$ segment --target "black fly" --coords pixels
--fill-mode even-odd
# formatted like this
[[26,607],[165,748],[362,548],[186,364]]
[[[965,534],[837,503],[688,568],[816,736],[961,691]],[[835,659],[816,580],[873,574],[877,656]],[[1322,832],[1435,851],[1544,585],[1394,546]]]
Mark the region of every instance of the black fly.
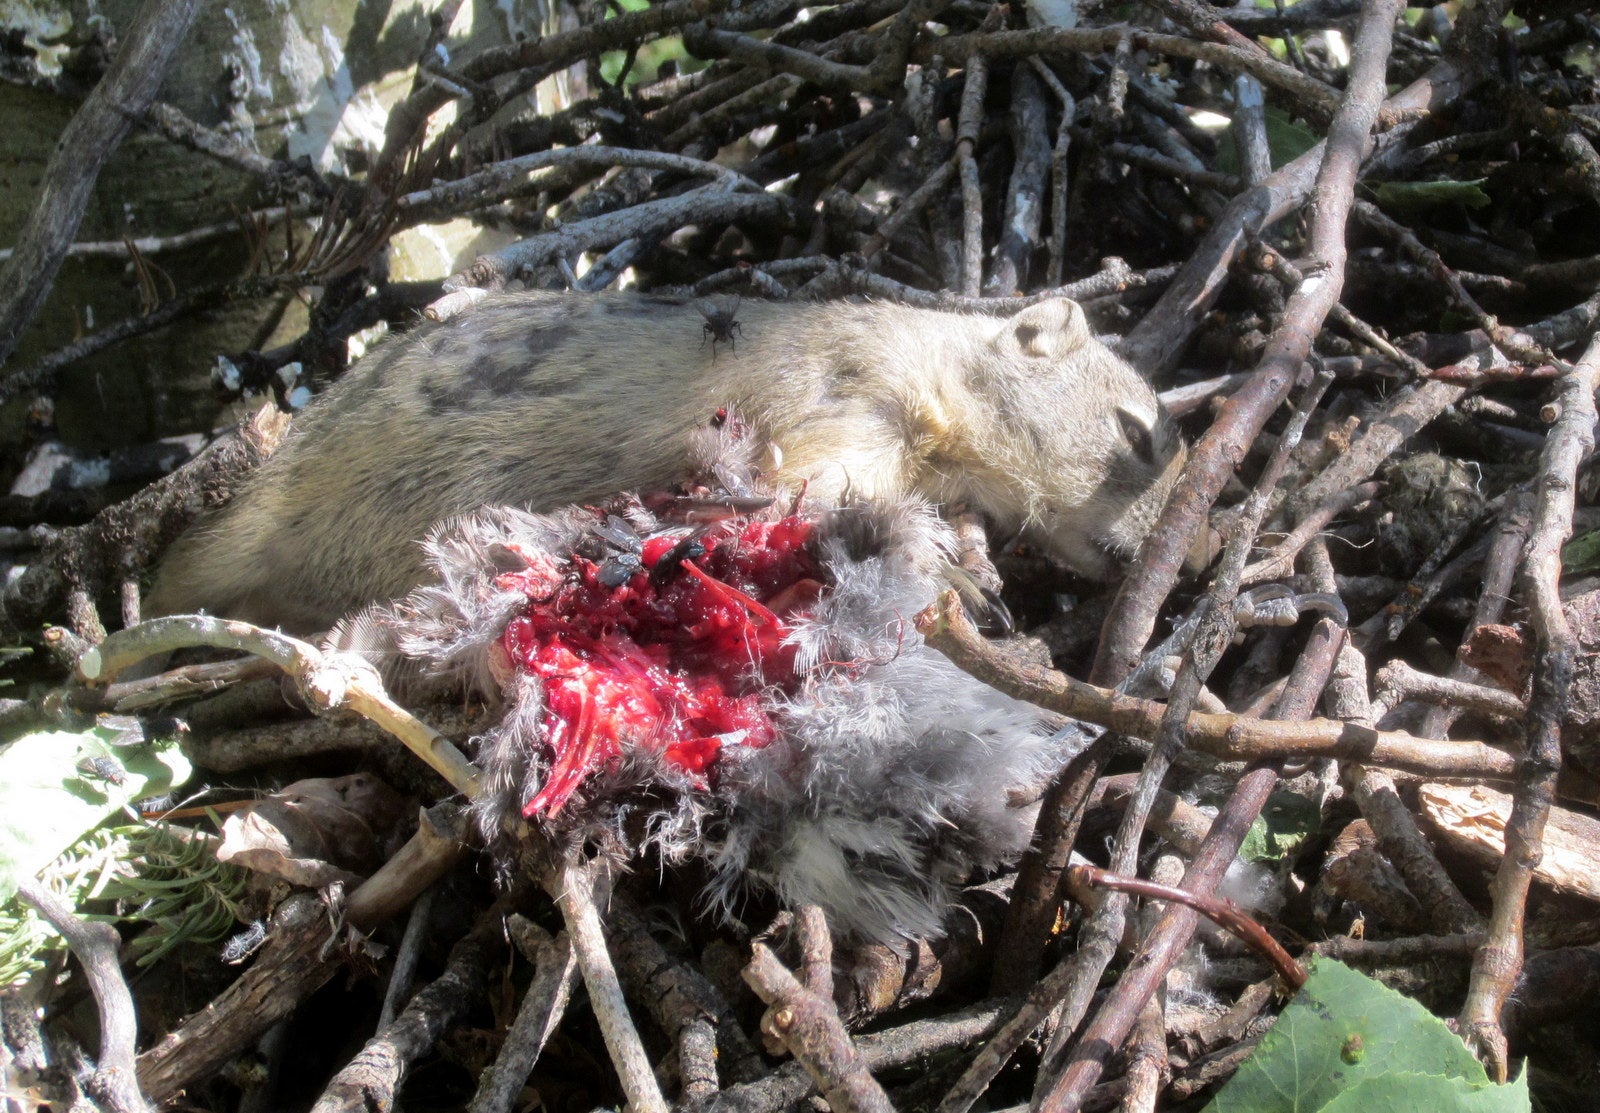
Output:
[[601,564],[596,576],[602,586],[612,589],[619,588],[643,568],[639,554],[632,552],[613,553]]
[[735,333],[742,337],[742,328],[736,317],[742,298],[736,294],[731,300],[714,301],[710,299],[702,299],[695,302],[696,307],[705,319],[701,348],[710,341],[714,363],[718,343],[727,343],[731,351],[736,351]]
[[[600,584],[609,589],[619,588],[644,569],[642,554],[643,540],[627,521],[614,515],[608,515],[605,521],[590,525],[579,548],[579,554],[599,564],[596,577]],[[651,582],[658,588],[669,582],[677,573],[682,562],[703,556],[707,550],[700,537],[711,527],[707,525],[694,530],[680,540],[659,559],[650,572]]]
[[608,515],[606,521],[589,526],[591,540],[601,542],[599,546],[580,546],[580,552],[599,563],[597,578],[604,587],[611,589],[619,588],[643,568],[641,554],[642,541],[627,521],[615,515]]
[[105,782],[115,786],[120,786],[126,781],[126,775],[123,766],[116,759],[106,755],[92,755],[81,758],[76,764],[77,771],[85,778]]
[[651,582],[659,588],[672,580],[677,574],[683,562],[704,556],[707,550],[701,539],[710,526],[702,526],[688,534],[663,555],[651,570]]

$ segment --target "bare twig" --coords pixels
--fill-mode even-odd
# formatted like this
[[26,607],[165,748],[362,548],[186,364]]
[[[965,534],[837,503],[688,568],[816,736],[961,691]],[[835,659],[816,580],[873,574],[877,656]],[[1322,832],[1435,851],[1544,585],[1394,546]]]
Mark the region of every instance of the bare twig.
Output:
[[[994,1033],[1013,1002],[990,1000],[948,1014],[935,1020],[920,1020],[883,1031],[860,1036],[854,1042],[866,1070],[881,1071],[982,1042]],[[778,1113],[804,1098],[813,1088],[812,1078],[798,1062],[787,1065],[758,1082],[728,1088],[714,1100],[704,1113]]]
[[1353,765],[1346,772],[1356,779],[1355,799],[1379,839],[1379,847],[1405,880],[1436,929],[1454,933],[1478,931],[1483,925],[1483,919],[1466,900],[1440,864],[1412,814],[1400,800],[1393,779],[1384,772]]
[[1331,118],[1337,105],[1337,94],[1325,84],[1290,67],[1253,44],[1248,49],[1199,40],[1186,36],[1154,33],[1125,26],[1099,28],[1055,28],[952,35],[918,47],[913,57],[925,62],[934,51],[953,63],[966,63],[977,53],[995,60],[1114,50],[1119,40],[1126,39],[1133,49],[1207,61],[1228,72],[1246,72],[1287,96],[1298,111],[1319,122]]
[[447,290],[476,285],[494,289],[521,272],[554,259],[629,239],[664,235],[689,223],[754,221],[783,222],[789,219],[792,202],[787,198],[768,192],[734,193],[712,185],[677,196],[647,201],[623,210],[572,223],[554,231],[542,233],[490,255],[481,256],[470,268],[446,281]]
[[1043,90],[1032,69],[1019,66],[1013,72],[1009,123],[1013,152],[1013,167],[987,292],[993,294],[1019,293],[1029,286],[1029,262],[1040,245],[1039,234],[1044,214],[1045,182],[1051,166],[1051,142],[1047,129],[1047,107]]
[[[1462,645],[1468,644],[1476,631],[1483,626],[1498,623],[1509,601],[1515,574],[1529,527],[1532,500],[1530,492],[1520,491],[1507,499],[1480,575],[1480,586],[1472,620],[1463,634]],[[1449,705],[1441,705],[1430,710],[1422,725],[1422,734],[1433,737],[1444,736],[1458,713]],[[1450,679],[1476,682],[1483,679],[1482,674],[1459,659],[1451,666]]]
[[1306,510],[1289,533],[1283,536],[1262,559],[1245,569],[1243,583],[1254,584],[1283,578],[1293,573],[1295,559],[1312,539],[1339,515],[1372,500],[1378,494],[1379,486],[1375,481],[1357,484],[1336,492]]
[[1203,0],[1156,0],[1155,7],[1181,26],[1185,27],[1194,35],[1215,42],[1227,44],[1246,52],[1268,53],[1259,43],[1243,34],[1224,20],[1222,12]]
[[1154,170],[1161,174],[1212,189],[1235,192],[1242,186],[1242,181],[1237,176],[1207,170],[1160,153],[1151,148],[1129,143],[1112,143],[1105,146],[1105,153],[1117,161]]
[[[1431,374],[1430,369],[1418,359],[1398,348],[1369,324],[1359,318],[1342,304],[1336,303],[1331,309],[1329,315],[1333,322],[1346,330],[1419,379],[1425,379]],[[1251,262],[1293,289],[1306,279],[1299,268],[1267,244],[1261,243],[1251,253]]]
[[1560,735],[1573,681],[1575,639],[1560,602],[1561,547],[1572,530],[1577,471],[1581,462],[1594,450],[1596,422],[1595,389],[1600,383],[1600,341],[1597,337],[1560,386],[1561,415],[1552,430],[1541,462],[1535,512],[1524,565],[1524,581],[1539,642],[1528,712],[1528,742],[1513,795],[1512,813],[1505,830],[1506,852],[1491,888],[1493,902],[1487,942],[1475,957],[1467,999],[1460,1014],[1461,1029],[1498,1080],[1505,1080],[1509,1051],[1499,1018],[1515,983],[1524,953],[1523,924],[1528,887],[1541,856],[1541,839],[1561,767]]
[[485,1071],[466,1113],[510,1113],[544,1047],[558,1025],[580,974],[566,934],[554,938],[521,916],[513,915],[507,923],[515,942],[537,968],[495,1061]]
[[597,1021],[624,1091],[634,1113],[667,1113],[668,1107],[651,1068],[650,1061],[627,1009],[607,947],[598,906],[609,891],[610,880],[603,860],[593,859],[582,862],[568,859],[552,872],[547,887],[561,910]]
[[810,1074],[832,1109],[847,1113],[894,1113],[889,1100],[868,1070],[830,1003],[805,988],[763,944],[754,945],[752,959],[744,973],[745,979],[770,1007],[763,1020],[763,1030],[775,1036]]
[[[287,218],[292,211],[286,207],[280,206],[245,214],[241,219],[195,228],[168,236],[147,236],[108,241],[81,241],[72,243],[66,250],[66,257],[93,257],[125,259],[135,255],[151,255],[175,251],[239,234],[242,221],[269,223]],[[14,252],[12,248],[0,249],[0,261],[9,259]]]
[[1410,936],[1383,940],[1365,940],[1343,936],[1315,943],[1309,948],[1314,953],[1328,956],[1353,965],[1399,965],[1431,961],[1438,957],[1453,956],[1465,959],[1482,946],[1486,936],[1483,931],[1459,934]]
[[907,54],[923,22],[937,15],[950,0],[911,0],[903,5],[878,40],[875,59],[867,66],[838,63],[808,51],[703,24],[685,29],[685,44],[700,57],[726,56],[760,69],[788,72],[825,87],[851,92],[884,89],[898,83],[904,75]]
[[1041,58],[1030,58],[1029,63],[1060,103],[1061,116],[1051,154],[1051,230],[1049,238],[1049,259],[1046,281],[1048,285],[1058,285],[1062,278],[1067,237],[1069,190],[1069,176],[1068,159],[1071,141],[1071,130],[1075,120],[1077,106],[1076,100],[1046,63]]
[[294,289],[314,277],[306,274],[282,274],[269,276],[250,276],[200,289],[165,302],[148,313],[134,315],[100,329],[52,352],[31,365],[10,370],[0,382],[0,404],[30,391],[48,392],[54,389],[59,374],[68,365],[134,337],[147,334],[190,316],[242,299],[270,298]]
[[[369,190],[381,196],[400,176],[407,155],[425,130],[433,113],[468,87],[487,87],[496,77],[518,71],[537,76],[554,73],[588,57],[644,41],[720,11],[723,5],[717,0],[672,0],[643,10],[626,12],[570,30],[527,38],[477,53],[452,75],[459,79],[453,88],[441,82],[424,82],[391,111],[385,127],[385,142],[368,176]],[[492,110],[498,105],[487,103],[479,107]]]
[[[165,1102],[199,1080],[212,1076],[270,1027],[288,1015],[337,971],[339,963],[327,946],[335,934],[325,907],[316,896],[298,895],[281,904],[272,919],[266,946],[248,970],[203,1010],[138,1057],[138,1082],[155,1102]],[[460,810],[448,804],[429,809],[411,840],[347,898],[344,921],[359,931],[369,931],[409,905],[414,898],[445,874],[464,854],[465,819]]]
[[963,238],[961,294],[974,298],[981,292],[983,249],[982,201],[975,152],[984,116],[983,107],[988,82],[988,62],[982,54],[975,54],[968,59],[957,127],[956,155],[962,193]]
[[1377,470],[1380,465],[1414,434],[1467,393],[1467,386],[1431,379],[1412,389],[1399,392],[1378,412],[1372,415],[1359,437],[1333,463],[1295,494],[1288,507],[1289,513],[1297,518],[1318,505],[1359,484]]
[[[1518,696],[1504,690],[1464,681],[1435,676],[1417,670],[1402,659],[1396,658],[1384,664],[1373,679],[1377,688],[1376,701],[1386,709],[1393,708],[1406,699],[1418,699],[1451,705],[1464,710],[1475,710],[1520,721],[1526,710],[1524,703]],[[1385,712],[1381,710],[1377,713],[1380,720]]]
[[409,214],[409,219],[419,220],[434,211],[456,211],[466,206],[483,204],[536,187],[537,183],[523,180],[526,175],[540,170],[626,166],[712,177],[728,188],[760,189],[757,183],[726,167],[683,155],[608,146],[588,145],[533,153],[493,164],[463,178],[400,196],[396,203],[401,212]]
[[835,62],[809,51],[699,24],[686,30],[685,43],[696,55],[703,57],[726,57],[755,68],[785,72],[827,88],[849,91],[871,89],[876,83],[872,67]]
[[951,160],[940,163],[937,167],[919,187],[901,201],[892,213],[884,219],[862,248],[863,257],[870,260],[890,244],[906,221],[919,214],[928,203],[943,190],[951,174],[957,171],[957,161]]
[[717,1047],[716,1028],[708,1019],[701,1017],[688,1022],[679,1029],[677,1046],[681,1087],[681,1102],[687,1106],[699,1105],[709,1102],[720,1090],[717,1066]]
[[1232,119],[1233,137],[1240,167],[1246,182],[1253,186],[1264,180],[1272,171],[1266,124],[1264,96],[1260,81],[1248,75],[1240,75],[1234,79],[1233,90],[1235,111]]
[[[1225,713],[1191,713],[1185,725],[1191,747],[1225,760],[1248,761],[1295,758],[1335,757],[1421,771],[1449,769],[1456,775],[1506,779],[1515,774],[1516,760],[1508,753],[1479,742],[1420,739],[1404,731],[1387,731],[1326,719],[1291,722],[1253,718]],[[990,647],[965,616],[954,591],[917,616],[917,627],[927,640],[966,671],[1002,691],[1064,715],[1103,725],[1114,731],[1139,738],[1155,738],[1164,711],[1161,704],[1090,685],[1053,670],[1015,663]]]
[[625,900],[614,895],[607,910],[605,927],[618,976],[629,998],[644,1003],[661,1029],[668,1033],[680,1032],[687,1026],[705,1017],[713,1021],[717,1044],[718,1074],[731,1083],[744,1083],[760,1076],[764,1069],[759,1051],[747,1035],[734,1008],[694,964],[672,956],[651,933],[645,919]]
[[395,1020],[385,1026],[335,1075],[313,1107],[313,1113],[359,1113],[366,1110],[391,1108],[410,1065],[433,1048],[443,1033],[462,1015],[479,1004],[484,995],[489,974],[504,952],[503,911],[496,905],[481,915],[475,927],[454,946],[443,973],[415,996]]
[[436,888],[430,888],[422,894],[413,905],[392,966],[379,1016],[378,1027],[380,1031],[392,1023],[410,995],[418,959],[431,920],[433,901]]
[[798,909],[794,915],[801,959],[801,980],[808,991],[826,1001],[833,1001],[833,940],[823,910],[814,904],[807,904]]
[[1550,363],[1552,356],[1536,338],[1519,330],[1500,325],[1496,318],[1484,310],[1455,273],[1436,252],[1426,246],[1410,231],[1368,201],[1356,201],[1355,211],[1365,223],[1395,238],[1403,249],[1432,275],[1444,281],[1461,308],[1471,315],[1493,342],[1517,360],[1536,365]]
[[1291,989],[1297,989],[1304,984],[1306,973],[1263,926],[1233,901],[1215,896],[1194,894],[1182,889],[1135,877],[1121,876],[1091,865],[1071,866],[1069,873],[1075,884],[1095,888],[1104,888],[1163,901],[1173,901],[1193,909],[1240,938],[1270,963],[1278,974]]
[[204,154],[273,185],[308,198],[328,198],[332,188],[302,165],[265,157],[245,140],[201,125],[173,106],[158,101],[147,108],[142,123],[171,141]]
[[1128,1064],[1125,1076],[1126,1088],[1119,1105],[1120,1113],[1155,1113],[1161,1089],[1170,1073],[1166,1031],[1166,1018],[1161,998],[1158,993],[1147,1000],[1125,1048]]

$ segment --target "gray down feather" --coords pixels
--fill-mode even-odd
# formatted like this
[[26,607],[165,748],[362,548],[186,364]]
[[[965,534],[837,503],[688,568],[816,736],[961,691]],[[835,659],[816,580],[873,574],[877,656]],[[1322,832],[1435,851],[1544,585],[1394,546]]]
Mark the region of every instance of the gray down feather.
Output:
[[[712,871],[706,901],[726,912],[748,884],[771,889],[786,906],[817,903],[836,930],[876,942],[936,938],[959,885],[976,869],[993,869],[1019,856],[1031,834],[1035,808],[1010,804],[1010,791],[1039,783],[1067,757],[1043,727],[1039,711],[975,681],[921,641],[910,620],[940,592],[953,534],[925,503],[855,505],[819,512],[816,551],[831,580],[831,591],[794,633],[806,679],[792,696],[774,692],[769,701],[780,738],[762,750],[725,746],[713,790],[694,790],[684,775],[643,754],[593,779],[556,821],[564,833],[619,832],[623,813],[639,804],[641,785],[655,785],[647,836],[668,860],[703,859]],[[335,636],[378,657],[395,676],[397,656],[423,677],[466,683],[504,706],[500,724],[482,739],[478,757],[489,786],[477,809],[491,836],[537,791],[545,772],[542,748],[543,692],[535,678],[496,676],[490,651],[522,597],[494,588],[494,577],[519,565],[518,550],[570,555],[590,517],[580,511],[538,516],[496,507],[441,526],[427,544],[435,580],[398,603],[364,613]],[[829,668],[825,662],[867,662],[856,669]]]

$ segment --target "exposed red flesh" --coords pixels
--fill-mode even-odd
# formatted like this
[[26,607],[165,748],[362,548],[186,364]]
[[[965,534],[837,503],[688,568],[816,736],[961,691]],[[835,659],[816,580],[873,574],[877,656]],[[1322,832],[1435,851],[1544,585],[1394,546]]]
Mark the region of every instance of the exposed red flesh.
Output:
[[702,781],[708,780],[724,745],[766,746],[776,731],[759,695],[765,688],[789,688],[795,683],[794,650],[783,643],[791,629],[786,621],[821,595],[820,569],[807,550],[812,523],[793,516],[774,523],[755,522],[701,539],[706,554],[683,562],[679,573],[658,586],[647,573],[676,546],[676,537],[649,537],[640,548],[642,570],[614,589],[601,584],[597,564],[576,555],[561,563],[541,553],[522,553],[529,567],[501,578],[501,584],[524,591],[529,603],[509,624],[500,644],[514,667],[542,678],[546,694],[546,741],[551,757],[545,782],[524,807],[524,815],[557,815],[586,778],[635,748],[661,754],[665,761]]

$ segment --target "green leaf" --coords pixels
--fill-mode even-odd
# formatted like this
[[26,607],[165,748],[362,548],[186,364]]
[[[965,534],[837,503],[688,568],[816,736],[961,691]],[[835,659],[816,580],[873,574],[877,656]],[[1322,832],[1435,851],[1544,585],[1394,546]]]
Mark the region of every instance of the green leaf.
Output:
[[[11,899],[21,878],[34,876],[90,830],[133,801],[165,792],[187,780],[191,767],[176,746],[147,745],[110,747],[103,733],[92,730],[81,733],[51,732],[24,736],[0,751],[0,903]],[[105,767],[120,784],[94,774],[93,761],[115,763]]]
[[1489,1085],[1475,1088],[1464,1079],[1416,1074],[1393,1073],[1366,1081],[1347,1091],[1322,1108],[1321,1113],[1417,1113],[1425,1110],[1431,1113],[1518,1113],[1531,1107],[1525,1070],[1521,1076],[1505,1086]]
[[[1275,170],[1309,150],[1321,140],[1317,134],[1294,122],[1293,118],[1281,109],[1269,105],[1264,110],[1268,144],[1271,164]],[[1240,170],[1231,124],[1219,137],[1215,168],[1221,173],[1238,174]]]
[[1494,1086],[1460,1039],[1421,1005],[1335,961],[1318,956],[1308,964],[1308,980],[1236,1074],[1207,1107],[1208,1113],[1377,1113],[1422,1110],[1437,1113],[1523,1113],[1531,1108],[1525,1077],[1508,1086]]
[[1569,575],[1587,573],[1600,570],[1600,529],[1575,536],[1562,550],[1562,570]]
[[1374,192],[1378,204],[1385,209],[1408,211],[1458,203],[1470,209],[1478,209],[1489,205],[1491,200],[1481,187],[1486,178],[1464,181],[1386,182],[1377,186]]
[[1320,825],[1320,806],[1305,794],[1279,789],[1270,796],[1267,804],[1247,834],[1238,856],[1245,861],[1276,862],[1295,852],[1305,839],[1316,832]]

